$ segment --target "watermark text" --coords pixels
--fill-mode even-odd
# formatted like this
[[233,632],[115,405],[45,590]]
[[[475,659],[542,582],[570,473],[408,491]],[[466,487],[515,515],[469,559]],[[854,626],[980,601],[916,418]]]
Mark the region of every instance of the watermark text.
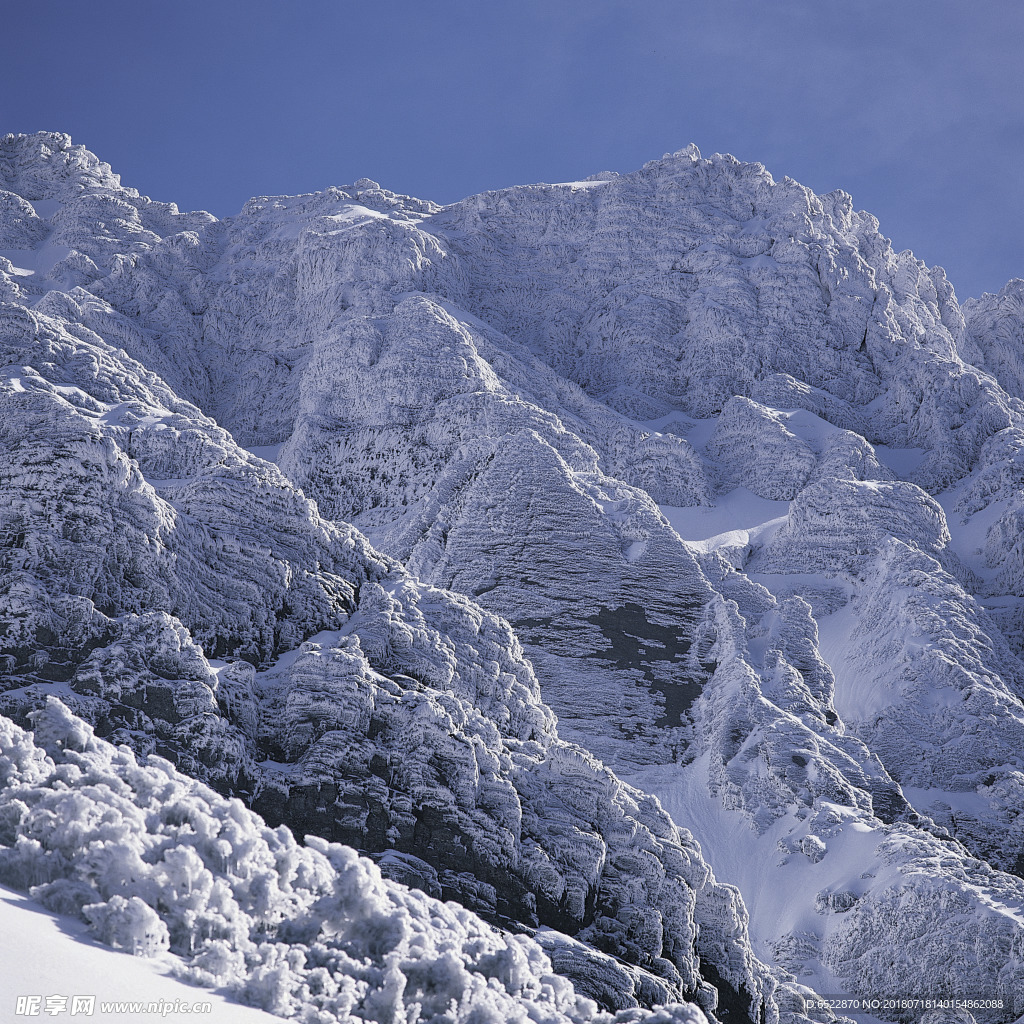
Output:
[[212,1014],[213,1006],[209,1000],[194,1001],[185,999],[129,1000],[100,1001],[95,995],[33,995],[18,995],[15,1000],[15,1015],[25,1017],[94,1016],[98,1010],[101,1015],[116,1014],[153,1014],[159,1016],[168,1016],[172,1014]]

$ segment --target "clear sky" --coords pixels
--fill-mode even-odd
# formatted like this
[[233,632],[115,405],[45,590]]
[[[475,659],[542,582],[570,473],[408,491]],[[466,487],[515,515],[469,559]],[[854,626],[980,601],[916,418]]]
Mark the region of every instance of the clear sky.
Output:
[[571,180],[605,169],[628,171],[692,141],[706,154],[719,151],[764,163],[778,179],[787,174],[820,192],[843,188],[876,216],[897,249],[909,248],[928,263],[944,265],[961,299],[1024,276],[1024,2],[1011,0],[361,0],[22,0],[3,5],[0,131],[61,130],[111,164],[125,183],[160,199],[229,216],[252,194],[298,193],[370,177],[395,190],[446,203],[489,188],[530,182]]

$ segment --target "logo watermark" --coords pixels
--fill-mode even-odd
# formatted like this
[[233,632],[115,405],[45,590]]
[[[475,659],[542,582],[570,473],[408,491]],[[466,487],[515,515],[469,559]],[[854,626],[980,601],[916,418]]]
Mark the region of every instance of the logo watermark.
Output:
[[182,1014],[213,1014],[213,1005],[209,1000],[194,1001],[181,999],[167,1000],[162,998],[157,1000],[123,1000],[101,1001],[94,995],[33,995],[18,995],[15,1000],[15,1015],[24,1017],[59,1016],[73,1016],[92,1017],[98,1009],[100,1014],[154,1014],[160,1016],[167,1016],[173,1013]]

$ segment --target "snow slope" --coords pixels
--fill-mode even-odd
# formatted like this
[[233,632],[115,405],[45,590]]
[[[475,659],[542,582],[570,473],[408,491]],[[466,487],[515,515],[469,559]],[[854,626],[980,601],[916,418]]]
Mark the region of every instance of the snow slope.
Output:
[[[193,1007],[208,1002],[216,1020],[225,1024],[269,1024],[276,1018],[262,1010],[229,1001],[221,993],[198,989],[175,978],[169,971],[180,962],[168,954],[159,958],[134,957],[98,944],[76,918],[44,912],[35,902],[12,890],[0,886],[0,988],[3,994],[0,1018],[7,1022],[25,1018],[28,1003],[19,1014],[18,997],[36,997],[39,1016],[44,1014],[50,997],[64,998],[54,1004],[70,1014],[76,996],[96,997],[91,1019],[106,1024],[130,1024],[139,1019],[138,1007],[148,1008],[153,1003],[161,1019],[176,1022],[193,1019]],[[187,1010],[177,1010],[179,1004],[187,1004]]]
[[[148,957],[172,951],[180,960],[163,959],[178,976],[198,986],[221,986],[241,1001],[281,1016],[319,1021],[368,1021],[476,1019],[560,1022],[613,1021],[553,972],[540,947],[526,938],[500,934],[467,911],[384,880],[373,863],[345,847],[310,836],[301,847],[284,827],[273,831],[242,806],[181,775],[160,758],[141,765],[127,748],[116,749],[94,738],[91,728],[53,697],[33,718],[33,734],[1,719],[2,812],[6,845],[0,849],[0,875],[55,911],[80,915],[102,942]],[[637,1021],[703,1021],[699,1009],[681,1006],[662,1014],[634,1016]],[[31,986],[59,983],[32,965],[12,983],[29,996]],[[164,985],[149,972],[150,999],[181,1000],[181,986]],[[74,982],[94,993],[104,977],[70,973],[60,978],[61,994]],[[144,976],[131,964],[113,987],[137,992]],[[253,1019],[217,998],[218,1019]],[[75,950],[79,963],[110,958]],[[39,921],[30,919],[30,937],[39,936]],[[101,1008],[110,991],[96,993]]]

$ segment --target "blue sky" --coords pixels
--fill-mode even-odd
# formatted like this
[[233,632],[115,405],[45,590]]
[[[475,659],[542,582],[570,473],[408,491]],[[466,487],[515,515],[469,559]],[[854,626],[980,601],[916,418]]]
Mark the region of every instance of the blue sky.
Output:
[[569,180],[605,169],[627,171],[692,141],[706,154],[719,151],[762,162],[778,178],[788,174],[820,192],[843,188],[877,217],[895,245],[946,267],[961,299],[1024,274],[1024,9],[1019,0],[540,0],[179,0],[160,2],[26,0],[5,10],[0,131],[62,130],[112,164],[124,182],[153,197],[229,216],[252,194],[297,193],[370,176],[390,188],[446,203],[488,188],[528,182]]

